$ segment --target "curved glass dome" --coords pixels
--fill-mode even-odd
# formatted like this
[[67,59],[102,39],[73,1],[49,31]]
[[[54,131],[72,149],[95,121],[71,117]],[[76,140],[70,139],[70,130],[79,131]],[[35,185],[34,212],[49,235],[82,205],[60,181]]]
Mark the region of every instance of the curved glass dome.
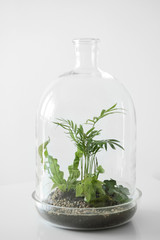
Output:
[[52,196],[55,191],[68,194],[69,197],[74,193],[75,200],[81,198],[88,207],[107,207],[126,203],[135,197],[135,184],[136,176],[135,172],[136,162],[136,125],[134,105],[130,96],[124,86],[110,75],[102,71],[97,67],[98,43],[98,39],[86,39],[75,39],[73,42],[75,48],[76,62],[74,69],[60,76],[57,80],[52,82],[45,92],[43,96],[38,109],[36,138],[37,142],[36,171],[36,186],[35,197],[39,203],[45,202],[49,205],[48,198]]

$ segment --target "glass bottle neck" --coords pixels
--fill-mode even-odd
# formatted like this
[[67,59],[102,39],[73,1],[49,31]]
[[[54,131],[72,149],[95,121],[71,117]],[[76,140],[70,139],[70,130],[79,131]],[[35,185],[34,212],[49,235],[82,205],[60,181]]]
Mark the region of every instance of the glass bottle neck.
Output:
[[97,71],[98,71],[97,64],[98,46],[97,48],[98,43],[98,39],[75,39],[77,40],[73,40],[75,47],[76,62],[75,66],[75,70],[76,72],[85,73],[91,73]]

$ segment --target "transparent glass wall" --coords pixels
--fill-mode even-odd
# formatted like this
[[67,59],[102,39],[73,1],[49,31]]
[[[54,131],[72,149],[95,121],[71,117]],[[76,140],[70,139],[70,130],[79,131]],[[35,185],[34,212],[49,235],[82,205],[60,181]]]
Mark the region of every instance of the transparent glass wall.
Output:
[[[67,179],[69,175],[68,167],[73,163],[77,149],[75,143],[66,132],[66,129],[54,123],[57,122],[62,123],[60,119],[69,120],[78,126],[82,125],[85,133],[95,126],[95,130],[101,130],[99,135],[95,136],[95,141],[102,140],[118,140],[116,141],[107,142],[107,151],[104,144],[96,154],[94,161],[90,157],[90,161],[96,162],[103,167],[104,173],[99,175],[99,180],[112,179],[116,180],[118,185],[122,185],[129,188],[131,198],[135,192],[136,142],[136,127],[134,106],[131,98],[124,86],[110,75],[100,70],[97,65],[98,45],[99,39],[76,39],[73,42],[75,48],[76,62],[73,70],[60,76],[58,79],[53,81],[44,94],[39,105],[37,116],[36,139],[36,196],[40,201],[44,201],[52,191],[53,182],[49,173],[45,168],[45,148],[40,149],[39,146],[49,140],[47,147],[48,154],[57,160],[60,170],[64,172],[64,179]],[[94,120],[104,112],[110,109],[109,114],[99,119],[94,126],[92,121],[87,122],[91,124],[86,124],[87,119]],[[85,155],[79,164],[79,169],[83,170],[84,175]],[[79,176],[79,179],[83,178],[84,176]],[[40,155],[43,154],[43,161]],[[116,145],[117,142],[121,147]],[[92,172],[89,168],[88,171]]]

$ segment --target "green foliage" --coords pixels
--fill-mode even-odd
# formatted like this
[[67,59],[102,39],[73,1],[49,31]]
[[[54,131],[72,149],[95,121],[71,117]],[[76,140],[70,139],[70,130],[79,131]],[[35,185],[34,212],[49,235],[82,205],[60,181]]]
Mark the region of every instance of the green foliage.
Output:
[[97,179],[100,173],[104,173],[105,171],[101,165],[99,165],[96,170],[97,170]]
[[122,109],[123,110],[125,109],[115,107],[118,105],[116,104],[114,104],[111,108],[107,109],[108,110],[103,109],[98,117],[93,117],[93,119],[88,119],[86,122],[86,124],[90,124],[93,125],[93,128],[97,122],[101,119],[111,114],[118,113],[122,113]]
[[89,176],[85,178],[81,181],[81,182],[77,184],[76,189],[76,197],[84,197],[86,201],[86,202],[94,204],[97,200],[97,195],[99,195],[99,197],[104,196],[105,196],[105,192],[102,187],[102,182],[98,180],[96,176]]
[[105,180],[103,186],[104,191],[105,189],[106,194],[108,194],[111,198],[110,204],[111,202],[112,204],[112,205],[124,203],[129,201],[130,200],[128,196],[129,196],[130,193],[129,192],[128,188],[124,187],[121,185],[117,185],[115,180],[111,179],[112,180]]
[[112,180],[106,180],[103,182],[99,181],[96,176],[89,176],[80,182],[76,185],[76,197],[84,197],[85,201],[89,203],[92,206],[96,207],[111,206],[128,202],[130,200],[128,196],[130,194],[128,189],[124,187],[121,185],[117,185],[116,181],[111,179]]
[[46,148],[50,141],[50,137],[47,141],[39,146],[38,151],[39,155],[41,159],[41,163],[43,163],[43,157],[44,153],[46,155],[48,155],[48,152],[45,152],[48,150]]
[[85,133],[83,126],[80,124],[78,127],[74,122],[70,120],[66,120],[62,118],[56,119],[59,121],[53,123],[61,127],[66,130],[65,134],[68,134],[77,147],[79,149],[85,154],[96,154],[100,149],[105,148],[107,151],[107,144],[109,144],[111,148],[116,149],[115,145],[121,148],[123,147],[119,144],[119,141],[115,139],[101,140],[94,140],[95,137],[100,135],[100,134],[102,130],[96,130],[95,128],[95,124],[101,119],[111,114],[119,113],[123,113],[122,109],[120,108],[116,108],[117,103],[110,108],[106,110],[103,109],[98,117],[93,117],[93,119],[88,119],[85,124],[93,125],[92,126],[92,128],[91,128]]
[[[56,158],[54,158],[48,154],[47,146],[51,140],[49,139],[44,143],[39,146],[38,151],[41,159],[41,163],[43,164],[45,171],[47,171],[53,183],[52,189],[57,187],[63,191],[75,190],[76,197],[83,197],[86,202],[95,207],[102,206],[108,206],[126,202],[130,199],[128,198],[129,192],[127,188],[125,188],[121,185],[117,185],[115,180],[106,180],[102,182],[98,180],[99,174],[103,174],[104,170],[102,166],[98,164],[97,153],[103,150],[108,151],[108,146],[114,150],[118,147],[124,150],[119,141],[115,139],[104,139],[100,140],[94,139],[102,133],[102,129],[96,129],[95,126],[98,121],[107,116],[112,114],[119,113],[123,113],[123,108],[117,108],[117,103],[107,110],[103,109],[100,114],[100,115],[92,119],[88,119],[85,123],[90,128],[85,131],[83,124],[77,125],[72,120],[68,120],[61,118],[57,119],[57,122],[53,123],[63,128],[75,145],[77,150],[75,153],[75,157],[73,163],[70,165],[68,167],[69,176],[67,180],[64,179],[64,173],[60,171],[60,167]],[[81,180],[78,180],[80,176]],[[46,159],[44,162],[44,158]]]
[[56,187],[58,187],[60,189],[64,191],[66,190],[66,180],[64,178],[64,174],[61,170],[60,172],[60,167],[58,163],[57,164],[57,159],[52,157],[48,155],[48,169],[50,172],[50,177],[54,184],[52,187],[52,189]]
[[[66,190],[66,180],[64,178],[64,174],[61,170],[60,172],[60,166],[59,166],[56,158],[54,158],[48,154],[47,146],[50,141],[50,138],[49,140],[39,146],[38,151],[39,155],[41,159],[41,163],[45,164],[44,165],[44,169],[49,172],[47,173],[50,175],[50,179],[52,180],[54,184],[53,183],[52,189],[56,187],[64,191]],[[43,161],[44,157],[48,159],[45,162]]]
[[82,158],[83,154],[80,150],[76,150],[78,151],[75,154],[75,158],[73,162],[73,164],[68,167],[69,175],[67,182],[67,188],[68,190],[72,189],[76,189],[75,188],[77,181],[78,177],[79,179],[80,174],[80,170],[78,169],[80,160]]
[[88,119],[85,124],[92,125],[92,126],[89,130],[85,132],[83,125],[81,123],[79,126],[76,124],[71,120],[67,120],[62,118],[56,119],[59,121],[53,123],[65,129],[65,133],[70,136],[71,139],[79,150],[83,153],[84,161],[84,168],[82,171],[82,163],[81,166],[81,179],[83,179],[83,176],[86,176],[93,173],[96,174],[96,167],[93,167],[97,164],[95,163],[96,159],[96,154],[103,149],[107,151],[108,149],[108,145],[115,150],[117,146],[118,147],[122,149],[124,148],[121,146],[119,141],[115,139],[96,140],[95,137],[99,136],[102,130],[101,129],[99,130],[95,129],[95,124],[101,119],[111,114],[118,113],[122,113],[122,109],[121,108],[117,108],[117,103],[110,108],[106,110],[103,109],[98,117],[93,117],[93,119]]

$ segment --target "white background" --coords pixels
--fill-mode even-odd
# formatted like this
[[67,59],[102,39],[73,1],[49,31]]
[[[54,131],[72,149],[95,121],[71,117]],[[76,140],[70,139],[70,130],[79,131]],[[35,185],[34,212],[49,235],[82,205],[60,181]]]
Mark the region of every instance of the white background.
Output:
[[160,84],[160,72],[159,68],[160,60],[160,1],[156,0],[45,0],[0,0],[0,184],[5,184],[30,181],[34,181],[35,157],[35,118],[36,108],[39,102],[40,97],[47,85],[60,74],[72,69],[74,62],[74,50],[71,42],[73,38],[86,37],[96,37],[101,39],[99,59],[99,67],[113,75],[123,83],[131,94],[134,101],[137,114],[137,185],[141,188],[141,179],[145,176],[155,176],[160,178],[160,104],[160,96],[159,92]]

